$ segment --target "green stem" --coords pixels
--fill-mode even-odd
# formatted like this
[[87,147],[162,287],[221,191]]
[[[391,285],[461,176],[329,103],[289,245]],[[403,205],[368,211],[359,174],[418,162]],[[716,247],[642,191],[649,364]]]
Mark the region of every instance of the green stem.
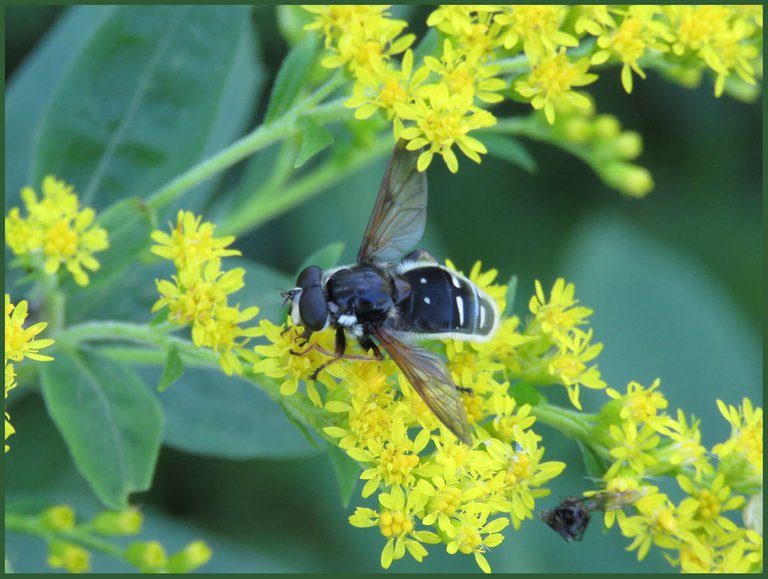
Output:
[[378,138],[367,148],[352,151],[341,161],[331,158],[318,168],[279,191],[277,189],[263,190],[257,195],[252,196],[247,203],[228,215],[227,219],[217,226],[222,233],[228,235],[239,235],[248,230],[255,228],[326,190],[360,168],[385,155],[392,149],[393,145],[389,138]]
[[204,363],[211,366],[218,366],[218,359],[214,353],[208,350],[198,348],[190,342],[181,338],[159,332],[158,329],[146,325],[115,321],[92,321],[72,326],[61,333],[58,339],[62,342],[73,344],[97,340],[129,341],[154,346],[160,350],[165,351],[172,346],[176,347],[181,355]]
[[250,133],[223,150],[186,171],[147,197],[147,206],[154,210],[158,210],[175,200],[186,191],[258,151],[277,141],[290,137],[300,130],[299,119],[309,117],[320,124],[352,117],[352,111],[343,107],[344,97],[322,105],[317,104],[340,85],[344,79],[339,73],[303,101],[297,104],[284,115],[270,124],[259,126]]
[[61,539],[77,543],[84,547],[117,557],[122,558],[123,554],[123,549],[99,537],[89,534],[86,529],[75,528],[69,531],[52,531],[41,524],[37,515],[24,515],[5,512],[5,531],[12,531],[40,537],[49,542],[55,539]]
[[592,429],[596,419],[594,415],[585,414],[571,410],[546,404],[532,406],[532,413],[541,423],[554,428],[569,438],[576,440],[589,447],[600,456],[607,459],[611,459],[610,450],[601,445],[597,444],[592,435]]

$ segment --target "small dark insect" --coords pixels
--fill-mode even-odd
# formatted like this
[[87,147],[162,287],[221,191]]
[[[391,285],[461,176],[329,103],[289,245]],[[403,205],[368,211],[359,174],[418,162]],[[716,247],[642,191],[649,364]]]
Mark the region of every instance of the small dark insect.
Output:
[[438,419],[466,444],[471,445],[472,439],[464,405],[457,387],[444,363],[434,354],[411,343],[415,340],[446,337],[470,341],[486,341],[497,329],[500,315],[495,301],[465,277],[438,264],[426,251],[416,250],[392,264],[421,239],[426,220],[427,176],[416,169],[419,151],[408,151],[401,140],[395,147],[387,168],[357,256],[357,263],[324,271],[318,266],[308,266],[298,276],[297,287],[281,294],[291,303],[293,324],[306,328],[301,337],[307,342],[312,333],[330,326],[336,329],[335,356],[316,370],[312,377],[329,364],[344,358],[360,359],[346,355],[346,332],[355,337],[363,348],[379,359],[383,358],[379,346],[387,352]]
[[645,493],[637,490],[623,492],[602,491],[589,497],[565,497],[558,506],[553,509],[543,511],[540,518],[568,542],[574,541],[581,541],[588,525],[590,520],[590,512],[614,510],[633,503]]

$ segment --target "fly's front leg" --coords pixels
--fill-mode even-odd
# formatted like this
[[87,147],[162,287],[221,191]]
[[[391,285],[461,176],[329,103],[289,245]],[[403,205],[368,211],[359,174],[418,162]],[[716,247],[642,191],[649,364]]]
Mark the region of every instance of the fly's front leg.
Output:
[[[309,329],[305,329],[302,333],[297,336],[297,340],[303,340],[303,342],[298,345],[303,348],[308,344],[313,331]],[[296,351],[292,349],[288,351],[294,355],[303,355],[310,351],[314,347],[311,345],[302,351]],[[288,328],[281,333],[281,336],[287,330],[292,328]]]
[[310,380],[316,380],[319,372],[331,364],[343,358],[346,350],[346,337],[343,328],[340,327],[336,329],[335,342],[335,357],[334,357],[320,365],[310,376]]

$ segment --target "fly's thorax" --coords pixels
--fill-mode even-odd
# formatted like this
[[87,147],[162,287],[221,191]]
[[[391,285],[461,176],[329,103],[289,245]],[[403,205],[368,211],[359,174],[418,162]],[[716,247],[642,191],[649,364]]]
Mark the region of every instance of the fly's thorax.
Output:
[[481,342],[490,339],[497,329],[500,316],[497,305],[493,299],[463,275],[438,265],[428,265],[404,262],[400,264],[393,273],[394,277],[402,277],[410,287],[410,294],[398,307],[400,315],[392,327],[399,330],[412,332],[422,339],[442,337]]
[[325,281],[325,291],[332,317],[337,325],[348,327],[360,324],[373,325],[383,323],[394,304],[394,287],[391,275],[383,268],[368,264],[354,264],[354,265],[338,268],[332,271]]

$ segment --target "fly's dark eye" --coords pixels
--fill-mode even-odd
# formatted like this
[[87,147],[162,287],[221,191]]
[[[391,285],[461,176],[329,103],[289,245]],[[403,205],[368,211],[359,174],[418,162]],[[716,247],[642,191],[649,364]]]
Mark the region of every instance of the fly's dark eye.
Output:
[[319,285],[304,290],[299,300],[299,312],[302,323],[305,327],[313,331],[319,331],[325,326],[328,315],[328,307],[326,299]]
[[322,274],[322,269],[318,266],[309,266],[300,272],[297,281],[297,286],[303,289],[306,289],[311,287],[320,285]]

